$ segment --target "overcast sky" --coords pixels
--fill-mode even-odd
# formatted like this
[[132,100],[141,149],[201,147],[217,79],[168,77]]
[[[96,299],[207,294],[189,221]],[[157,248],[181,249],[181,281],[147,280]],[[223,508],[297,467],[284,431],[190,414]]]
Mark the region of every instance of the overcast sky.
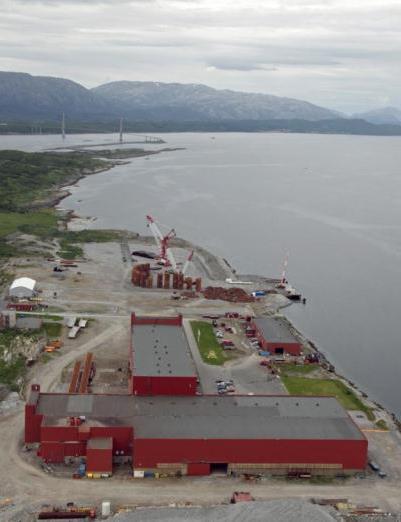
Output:
[[102,0],[0,0],[0,70],[21,71],[33,74],[67,77],[90,87],[111,81],[124,79],[207,84],[213,87],[274,94],[299,98],[342,111],[350,112],[390,105],[401,107],[401,0]]

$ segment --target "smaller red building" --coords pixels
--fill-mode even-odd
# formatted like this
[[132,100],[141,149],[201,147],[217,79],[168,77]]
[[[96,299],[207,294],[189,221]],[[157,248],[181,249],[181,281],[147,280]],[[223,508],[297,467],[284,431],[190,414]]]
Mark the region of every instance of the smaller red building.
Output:
[[130,365],[131,373],[130,392],[135,395],[195,395],[197,386],[197,375],[187,339],[182,324],[182,316],[170,317],[159,317],[145,316],[139,317],[131,313],[131,328]]
[[302,347],[300,343],[291,332],[286,324],[281,319],[270,317],[253,318],[252,327],[255,331],[255,334],[260,343],[261,347],[265,350],[273,354],[279,355],[285,353],[296,356],[300,355]]

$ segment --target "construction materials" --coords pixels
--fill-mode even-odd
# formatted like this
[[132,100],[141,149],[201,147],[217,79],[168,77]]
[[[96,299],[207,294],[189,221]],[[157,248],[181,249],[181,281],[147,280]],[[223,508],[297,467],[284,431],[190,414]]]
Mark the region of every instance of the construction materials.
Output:
[[68,393],[77,393],[79,389],[79,386],[81,374],[81,362],[77,361],[74,366],[73,372],[70,383]]
[[88,393],[88,387],[89,381],[94,370],[92,368],[93,353],[89,352],[86,356],[80,384],[79,389],[79,393]]
[[241,288],[234,287],[229,289],[221,287],[207,287],[203,292],[204,298],[214,300],[218,299],[230,302],[242,302],[242,303],[254,301],[254,297],[251,296]]
[[248,492],[239,491],[235,491],[232,496],[230,500],[230,504],[235,504],[239,502],[245,502],[254,501],[254,497]]
[[70,506],[68,503],[66,508],[58,507],[50,507],[41,511],[38,515],[38,520],[46,520],[62,519],[66,520],[75,519],[96,519],[96,509],[92,507],[78,507],[73,504]]

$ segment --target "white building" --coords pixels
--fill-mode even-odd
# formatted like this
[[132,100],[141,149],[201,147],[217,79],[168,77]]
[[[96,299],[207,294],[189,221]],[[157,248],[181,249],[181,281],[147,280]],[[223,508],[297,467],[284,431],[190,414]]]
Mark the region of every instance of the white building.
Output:
[[23,298],[28,298],[33,297],[35,293],[36,281],[30,278],[26,277],[22,277],[14,280],[10,287],[9,292],[10,297]]

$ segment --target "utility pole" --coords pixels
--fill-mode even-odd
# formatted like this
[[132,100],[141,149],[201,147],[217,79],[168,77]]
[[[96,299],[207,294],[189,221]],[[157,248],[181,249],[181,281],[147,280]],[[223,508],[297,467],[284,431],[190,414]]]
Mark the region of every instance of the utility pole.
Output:
[[122,144],[123,142],[123,119],[121,116],[120,120],[119,135],[119,143]]
[[62,116],[61,130],[62,134],[62,138],[64,141],[66,136],[65,131],[65,114],[63,111]]

